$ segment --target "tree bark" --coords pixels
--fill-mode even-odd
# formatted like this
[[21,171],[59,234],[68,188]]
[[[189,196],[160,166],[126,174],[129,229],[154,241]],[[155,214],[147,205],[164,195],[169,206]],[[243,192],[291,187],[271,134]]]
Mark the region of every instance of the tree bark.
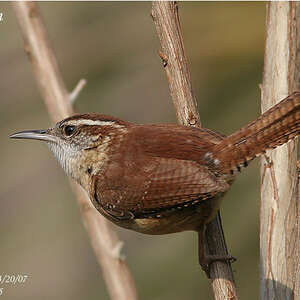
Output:
[[[260,214],[261,220],[260,224],[261,278],[261,285],[260,292],[262,300],[279,299],[300,299],[300,230],[299,187],[298,183],[299,171],[297,167],[297,156],[298,140],[293,140],[275,150],[267,152],[261,163],[261,210]],[[299,88],[300,76],[299,70],[300,14],[300,7],[298,2],[269,2],[267,6],[266,25],[266,38],[264,71],[262,89],[262,113],[292,92]]]
[[[179,19],[178,12],[178,8],[176,2],[158,1],[152,3],[152,15],[160,41],[162,50],[159,53],[168,78],[170,91],[176,111],[178,122],[183,125],[201,127],[199,112],[198,114],[196,99],[192,90],[191,78],[187,59],[185,54]],[[212,285],[215,299],[238,299],[232,271],[230,263],[215,262],[211,265],[210,272],[210,276],[212,279]],[[206,235],[206,247],[210,254],[226,255],[227,251],[220,218],[219,216],[207,226]]]
[[[53,50],[50,46],[47,31],[41,19],[40,12],[36,3],[30,2],[13,2],[13,6],[21,29],[24,40],[24,47],[27,54],[32,65],[35,77],[39,88],[48,109],[51,119],[56,122],[74,113],[71,103],[74,97],[74,93],[70,96],[66,88],[59,70]],[[90,238],[92,246],[98,262],[101,265],[103,274],[111,299],[120,300],[133,300],[137,299],[137,294],[134,282],[126,262],[120,253],[122,246],[122,242],[118,239],[117,235],[113,230],[109,221],[108,221],[96,211],[84,190],[78,185],[71,182],[72,189],[75,194],[81,211],[84,224]],[[75,90],[76,94],[79,92]]]

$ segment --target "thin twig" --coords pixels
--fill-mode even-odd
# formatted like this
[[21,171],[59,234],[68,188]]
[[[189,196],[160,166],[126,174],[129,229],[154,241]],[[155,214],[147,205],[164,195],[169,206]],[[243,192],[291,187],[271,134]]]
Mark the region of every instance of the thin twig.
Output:
[[72,105],[75,101],[78,97],[83,88],[86,84],[86,80],[84,79],[80,79],[80,80],[77,84],[73,90],[69,95],[69,99]]
[[[38,6],[32,2],[13,2],[13,6],[23,35],[25,46],[25,50],[32,64],[33,69],[39,88],[47,107],[52,120],[55,122],[72,114],[73,112],[69,95],[66,89],[53,52],[49,44],[47,32],[41,18]],[[92,205],[86,194],[79,185],[72,183],[72,188],[77,198],[82,215],[82,218],[89,236],[98,262],[101,266],[111,299],[133,300],[137,298],[136,288],[126,262],[121,257],[120,253],[121,245],[116,233],[112,230],[110,222],[100,215]],[[82,82],[74,93],[73,95],[77,94],[82,86]]]
[[[176,110],[179,123],[186,125],[200,127],[200,118],[197,109],[195,96],[193,94],[189,69],[187,59],[185,54],[178,13],[178,8],[176,2],[154,1],[152,5],[152,15],[161,44],[161,50],[159,54],[162,59],[164,68],[168,78],[170,91],[174,104]],[[211,265],[210,277],[212,278],[212,285],[214,292],[215,299],[238,299],[232,271],[230,264],[216,262]],[[219,216],[208,225],[206,231],[207,247],[211,254],[226,255],[227,251],[221,223]]]

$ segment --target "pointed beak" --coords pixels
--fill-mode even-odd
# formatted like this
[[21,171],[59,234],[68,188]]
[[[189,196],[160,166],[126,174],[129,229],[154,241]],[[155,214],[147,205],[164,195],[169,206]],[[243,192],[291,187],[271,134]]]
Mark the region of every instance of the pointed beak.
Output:
[[15,133],[9,136],[9,138],[20,139],[29,139],[40,140],[48,142],[55,142],[57,141],[56,137],[46,132],[48,131],[44,130],[26,130],[28,131],[23,131]]

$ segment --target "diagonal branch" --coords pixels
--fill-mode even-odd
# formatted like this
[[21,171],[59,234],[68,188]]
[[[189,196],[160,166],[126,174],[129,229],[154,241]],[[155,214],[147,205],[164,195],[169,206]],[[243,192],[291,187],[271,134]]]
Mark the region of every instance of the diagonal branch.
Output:
[[[55,122],[68,116],[73,113],[70,98],[66,89],[53,52],[49,44],[47,32],[41,18],[38,6],[32,2],[13,2],[13,6],[24,38],[24,47],[27,54],[32,65],[35,77],[39,88],[49,112],[51,119]],[[133,279],[126,263],[120,254],[121,243],[116,234],[112,229],[110,222],[100,215],[91,204],[85,192],[76,184],[72,183],[71,185],[77,199],[82,214],[82,218],[87,231],[98,262],[101,265],[103,273],[111,299],[120,300],[137,299],[137,294]],[[79,87],[73,97],[80,91]]]
[[[162,60],[168,78],[170,91],[176,111],[179,123],[192,126],[200,127],[200,118],[197,109],[195,97],[192,90],[190,74],[187,60],[184,49],[176,2],[154,1],[152,5],[152,15],[160,41],[162,50],[159,54]],[[213,262],[210,272],[210,276],[212,279],[212,286],[214,291],[215,299],[238,299],[232,271],[230,264]],[[206,246],[211,254],[226,255],[227,250],[219,215],[215,220],[208,224],[206,234]]]

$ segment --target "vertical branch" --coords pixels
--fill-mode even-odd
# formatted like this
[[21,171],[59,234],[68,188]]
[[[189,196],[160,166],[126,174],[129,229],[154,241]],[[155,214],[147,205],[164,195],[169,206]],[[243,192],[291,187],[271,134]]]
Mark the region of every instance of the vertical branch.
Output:
[[[48,109],[51,119],[55,122],[68,116],[73,113],[70,98],[72,98],[68,93],[57,65],[54,53],[50,46],[46,30],[41,18],[39,10],[36,4],[32,2],[14,2],[13,5],[23,36],[25,50],[32,65],[35,76],[41,93]],[[89,236],[98,262],[101,266],[111,299],[120,300],[137,299],[136,289],[131,275],[126,262],[121,257],[120,252],[122,244],[113,230],[110,223],[95,210],[85,192],[78,185],[73,183],[72,188],[76,196],[81,211],[84,224]],[[76,91],[77,94],[79,87]]]
[[[175,2],[159,1],[154,1],[152,5],[152,15],[160,41],[162,51],[158,52],[161,58],[168,78],[170,91],[177,114],[178,122],[184,125],[201,126],[196,104],[196,100],[192,90],[190,74],[187,60],[184,49],[178,13],[177,5]],[[237,293],[234,283],[233,274],[229,263],[218,262],[214,262],[210,270],[215,299],[225,299],[223,298],[237,299]],[[206,248],[213,254],[226,255],[227,251],[219,216],[207,226],[206,241]]]
[[176,2],[166,2],[154,1],[151,14],[156,27],[162,50],[159,53],[168,78],[171,96],[175,107],[178,121],[181,124],[189,126],[201,126],[199,114],[197,108],[197,102],[192,90],[191,78],[187,59],[185,53],[179,19],[178,12],[178,8]]
[[[261,299],[267,300],[272,299],[300,299],[300,249],[299,188],[298,184],[299,170],[297,170],[297,149],[298,143],[295,139],[275,150],[267,152],[266,159],[262,159],[261,170],[261,220],[260,224],[261,278]],[[299,62],[300,5],[296,2],[271,2],[267,4],[265,57],[262,90],[262,113],[287,95],[299,88],[300,77]]]

